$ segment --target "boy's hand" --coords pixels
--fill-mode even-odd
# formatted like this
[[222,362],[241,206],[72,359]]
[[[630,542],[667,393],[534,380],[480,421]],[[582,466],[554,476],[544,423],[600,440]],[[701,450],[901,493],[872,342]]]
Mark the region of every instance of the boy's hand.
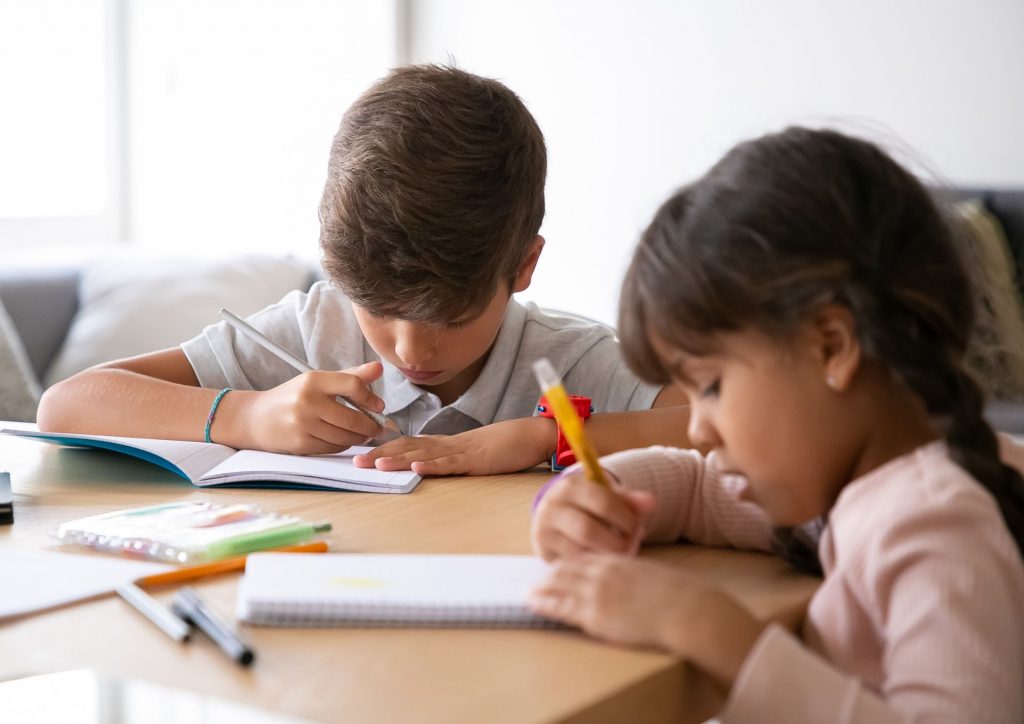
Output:
[[268,391],[241,395],[232,400],[233,395],[225,396],[225,403],[240,402],[241,408],[231,410],[233,416],[245,426],[247,446],[268,451],[307,455],[335,453],[365,442],[381,432],[381,427],[366,416],[335,400],[335,396],[343,396],[371,410],[383,411],[384,401],[371,391],[369,384],[383,374],[380,362],[372,362],[342,371],[315,371],[304,373]]
[[484,475],[515,472],[533,467],[547,460],[554,445],[556,430],[554,421],[544,418],[533,417],[504,421],[454,435],[425,435],[402,438],[380,445],[368,454],[354,456],[353,461],[356,466],[390,471],[410,469],[421,475]]
[[592,636],[617,644],[647,646],[670,650],[685,656],[727,686],[731,685],[762,630],[763,625],[730,596],[664,564],[621,556],[592,554],[556,563],[546,581],[531,594],[529,604],[534,613],[579,627]]
[[599,485],[585,478],[582,472],[576,472],[555,483],[542,498],[534,514],[531,531],[533,550],[547,561],[570,557],[589,552],[636,553],[642,538],[644,518],[654,509],[655,499],[648,491],[634,491]]

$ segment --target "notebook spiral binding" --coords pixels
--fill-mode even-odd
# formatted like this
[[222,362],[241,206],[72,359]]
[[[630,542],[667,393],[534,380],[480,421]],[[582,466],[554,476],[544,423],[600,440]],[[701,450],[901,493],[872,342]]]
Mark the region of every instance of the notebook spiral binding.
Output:
[[427,606],[398,606],[382,603],[365,602],[358,605],[308,601],[278,605],[268,602],[251,604],[245,620],[250,624],[282,627],[373,627],[404,628],[408,627],[429,628],[530,628],[561,629],[566,627],[559,623],[533,614],[524,608],[515,606],[471,606],[441,603]]

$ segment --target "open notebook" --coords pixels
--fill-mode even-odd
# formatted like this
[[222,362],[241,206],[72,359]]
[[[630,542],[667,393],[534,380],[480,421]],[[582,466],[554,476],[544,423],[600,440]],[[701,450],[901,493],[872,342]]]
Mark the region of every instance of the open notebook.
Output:
[[331,455],[301,456],[235,449],[219,444],[172,440],[40,432],[30,429],[2,429],[1,433],[31,438],[62,445],[107,449],[145,460],[161,466],[187,479],[196,486],[289,487],[346,490],[365,492],[408,493],[420,482],[420,476],[410,471],[389,472],[354,467],[352,457],[371,448],[354,447],[342,453]]
[[549,568],[541,559],[528,556],[488,555],[418,555],[328,554],[314,555],[259,553],[249,555],[238,595],[238,618],[254,625],[316,627],[347,626],[494,627],[553,627],[559,624],[532,614],[525,604],[530,590],[542,582]]

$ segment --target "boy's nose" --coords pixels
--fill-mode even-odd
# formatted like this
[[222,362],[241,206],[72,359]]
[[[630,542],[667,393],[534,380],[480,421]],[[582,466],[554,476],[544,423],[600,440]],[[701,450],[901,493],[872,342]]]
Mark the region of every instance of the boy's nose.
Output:
[[395,352],[402,362],[410,367],[417,367],[430,360],[436,354],[438,343],[436,330],[427,326],[403,321],[395,332]]

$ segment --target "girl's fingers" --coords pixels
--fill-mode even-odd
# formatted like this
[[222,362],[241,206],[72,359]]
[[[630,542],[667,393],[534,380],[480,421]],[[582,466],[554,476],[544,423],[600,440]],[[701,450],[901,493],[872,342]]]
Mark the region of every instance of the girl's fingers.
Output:
[[566,493],[571,499],[571,503],[609,528],[618,531],[624,538],[633,536],[639,524],[639,517],[636,509],[630,500],[620,493],[588,481],[573,481],[572,486],[566,486]]
[[576,593],[572,591],[544,592],[534,591],[528,597],[527,604],[533,613],[551,619],[563,622],[570,625],[579,627],[581,618],[582,603]]
[[622,531],[610,527],[602,520],[598,520],[588,512],[575,508],[563,508],[556,516],[553,521],[553,526],[584,550],[599,552],[625,552],[632,540],[632,535],[625,535]]
[[546,528],[537,535],[534,546],[540,556],[545,560],[549,562],[561,559],[577,558],[585,553],[585,549],[556,529]]

